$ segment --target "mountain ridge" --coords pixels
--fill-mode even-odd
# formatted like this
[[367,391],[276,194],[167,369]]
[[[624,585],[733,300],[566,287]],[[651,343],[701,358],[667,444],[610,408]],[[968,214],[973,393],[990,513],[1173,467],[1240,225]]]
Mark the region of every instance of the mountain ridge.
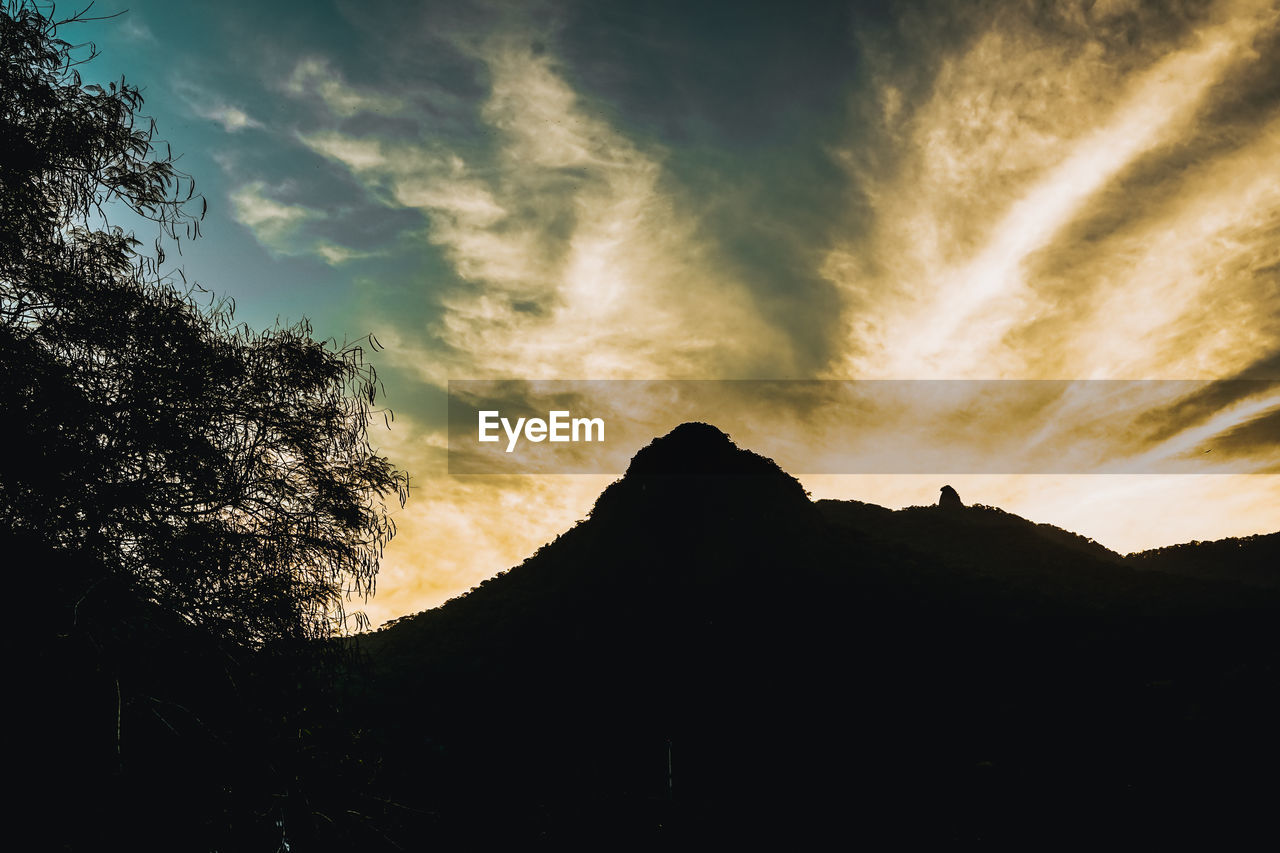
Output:
[[[636,453],[623,477],[603,489],[587,518],[539,548],[521,566],[584,524],[604,518],[612,524],[615,513],[634,512],[647,524],[662,520],[696,524],[699,515],[688,516],[692,506],[724,499],[737,508],[759,501],[802,529],[820,516],[826,524],[841,527],[866,537],[910,548],[919,548],[919,525],[909,525],[908,520],[947,523],[947,517],[938,515],[939,505],[915,505],[896,510],[855,500],[811,500],[801,484],[769,458],[738,447],[726,433],[709,424],[690,421],[657,438]],[[1280,576],[1256,568],[1245,576],[1238,572],[1213,574],[1190,554],[1197,549],[1224,551],[1258,539],[1258,549],[1274,553],[1280,533],[1180,543],[1123,555],[1087,537],[1048,523],[1035,522],[991,505],[975,504],[951,510],[959,513],[952,520],[993,532],[1034,530],[1034,535],[1095,560],[1146,572],[1157,572],[1208,581],[1280,589]],[[510,574],[517,566],[486,579],[477,586],[434,607],[387,621],[374,634],[448,607]],[[1170,559],[1176,551],[1181,561]]]
[[534,838],[576,843],[595,838],[657,845],[670,837],[709,843],[858,827],[858,838],[887,842],[1092,837],[1116,814],[1136,837],[1220,832],[1223,809],[1280,791],[1248,784],[1280,757],[1273,721],[1280,712],[1280,593],[1233,581],[1153,571],[1086,538],[986,506],[885,508],[854,501],[811,501],[796,479],[704,423],[655,439],[597,501],[591,515],[508,571],[442,606],[355,639],[374,666],[364,712],[382,748],[387,795],[416,803],[405,830],[470,842],[525,843]]

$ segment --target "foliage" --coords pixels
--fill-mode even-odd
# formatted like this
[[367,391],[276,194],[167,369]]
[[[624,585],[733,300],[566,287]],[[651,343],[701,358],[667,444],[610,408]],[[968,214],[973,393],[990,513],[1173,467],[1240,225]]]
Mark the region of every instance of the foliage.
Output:
[[[12,534],[56,552],[74,552],[101,569],[64,594],[82,597],[106,576],[237,647],[257,647],[272,640],[328,637],[345,625],[344,599],[373,592],[381,549],[395,531],[384,496],[407,497],[407,477],[372,448],[367,431],[380,387],[362,346],[315,341],[308,323],[257,332],[234,322],[231,302],[203,300],[204,291],[161,275],[165,245],[196,237],[206,204],[156,137],[154,123],[140,117],[141,93],[123,80],[104,87],[83,84],[77,67],[92,58],[56,36],[59,28],[84,16],[55,20],[51,9],[11,0],[0,15],[0,389],[10,440],[0,466],[0,513]],[[127,209],[154,223],[159,231],[149,255],[134,234],[107,222]]]
[[[373,449],[368,432],[380,387],[362,345],[315,341],[307,322],[258,332],[234,321],[233,305],[164,272],[166,250],[198,236],[206,204],[141,110],[141,93],[123,80],[102,87],[82,82],[79,70],[96,52],[58,38],[60,27],[88,19],[83,12],[58,21],[51,6],[23,0],[0,0],[0,406],[5,452],[0,458],[0,549],[37,582],[29,609],[37,617],[31,678],[21,680],[28,720],[19,727],[43,753],[28,787],[39,795],[30,807],[47,845],[79,850],[127,838],[129,849],[270,849],[324,836],[337,843],[361,826],[357,805],[369,767],[342,716],[344,684],[353,679],[336,644],[321,642],[346,626],[345,601],[373,591],[381,550],[395,530],[385,499],[407,497],[407,477]],[[112,220],[156,230],[151,247]]]

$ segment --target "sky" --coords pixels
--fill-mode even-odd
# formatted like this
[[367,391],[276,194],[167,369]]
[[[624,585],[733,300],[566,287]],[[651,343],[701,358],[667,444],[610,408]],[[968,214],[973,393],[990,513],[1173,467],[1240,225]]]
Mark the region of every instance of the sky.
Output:
[[[125,79],[142,87],[148,113],[210,204],[200,237],[166,262],[237,305],[237,317],[258,328],[310,317],[319,336],[352,341],[373,332],[385,348],[373,357],[396,420],[372,440],[413,478],[372,599],[361,605],[374,624],[431,607],[514,565],[583,517],[615,474],[449,475],[446,388],[450,380],[1197,380],[1192,392],[1173,382],[1142,385],[1151,398],[1105,403],[1095,390],[1056,396],[1040,446],[1068,455],[1087,445],[1097,460],[1044,473],[948,473],[948,440],[934,441],[940,473],[798,473],[814,497],[851,498],[895,506],[932,503],[946,481],[965,498],[1085,534],[1120,552],[1280,529],[1280,387],[1231,380],[1280,380],[1280,6],[1274,0],[851,2],[239,2],[193,4],[124,0],[92,11],[119,16],[66,28],[64,39],[95,43],[102,54],[82,70],[87,80]],[[779,417],[709,394],[687,411],[761,453],[828,447],[830,418]],[[913,397],[869,418],[861,439],[871,448],[913,432],[927,414]],[[1122,452],[1143,457],[1204,454],[1204,464],[1180,474],[1121,473],[1104,458]],[[990,411],[982,440],[1010,452],[1025,438],[1026,400]],[[1141,437],[1098,434],[1092,424],[1136,407],[1160,414]]]

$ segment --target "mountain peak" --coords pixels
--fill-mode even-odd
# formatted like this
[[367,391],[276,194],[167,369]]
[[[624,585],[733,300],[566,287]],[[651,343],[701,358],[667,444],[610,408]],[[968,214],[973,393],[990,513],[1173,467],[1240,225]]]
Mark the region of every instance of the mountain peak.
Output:
[[627,470],[627,475],[710,475],[763,473],[759,463],[770,461],[753,453],[739,448],[728,435],[713,425],[702,422],[685,422],[664,435],[656,438],[634,456]]
[[596,513],[620,502],[631,505],[634,511],[639,503],[671,510],[693,503],[713,502],[739,504],[755,502],[755,510],[786,505],[805,513],[811,507],[802,485],[770,459],[737,446],[727,434],[713,425],[701,422],[688,422],[655,439],[635,454],[623,479],[610,486],[597,500]]

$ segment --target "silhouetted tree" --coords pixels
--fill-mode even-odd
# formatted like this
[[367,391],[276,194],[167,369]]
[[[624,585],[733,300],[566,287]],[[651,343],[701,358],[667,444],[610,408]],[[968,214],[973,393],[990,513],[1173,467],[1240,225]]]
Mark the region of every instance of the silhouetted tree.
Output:
[[[339,840],[336,821],[352,824],[364,769],[329,683],[344,664],[332,643],[315,643],[344,627],[348,597],[373,592],[381,550],[395,530],[385,501],[407,497],[407,476],[374,450],[367,435],[380,387],[361,346],[315,341],[306,322],[259,332],[233,322],[233,305],[164,274],[165,249],[197,236],[206,205],[144,117],[140,91],[123,80],[103,87],[83,84],[78,69],[96,53],[58,38],[59,27],[85,19],[84,12],[58,21],[50,4],[0,0],[0,428],[0,550],[15,579],[33,579],[28,609],[37,617],[31,678],[21,680],[28,722],[20,728],[44,753],[30,788],[47,846],[76,850],[127,838],[130,849],[267,849],[320,832]],[[123,218],[157,228],[152,249],[118,224]]]
[[[197,299],[206,292],[161,274],[165,245],[196,237],[206,204],[156,138],[154,123],[140,117],[141,94],[123,80],[105,87],[83,84],[77,67],[92,58],[56,36],[60,26],[83,18],[54,19],[52,9],[21,0],[6,0],[0,17],[0,398],[8,439],[0,456],[0,512],[6,535],[48,554],[71,556],[83,570],[55,580],[61,601],[79,601],[106,579],[237,646],[256,647],[276,639],[328,637],[345,624],[344,599],[373,591],[381,549],[395,531],[383,497],[407,498],[407,477],[371,447],[367,433],[379,384],[361,346],[315,341],[307,322],[258,332],[234,323],[231,302]],[[131,232],[107,223],[128,208],[159,227],[152,254]]]

